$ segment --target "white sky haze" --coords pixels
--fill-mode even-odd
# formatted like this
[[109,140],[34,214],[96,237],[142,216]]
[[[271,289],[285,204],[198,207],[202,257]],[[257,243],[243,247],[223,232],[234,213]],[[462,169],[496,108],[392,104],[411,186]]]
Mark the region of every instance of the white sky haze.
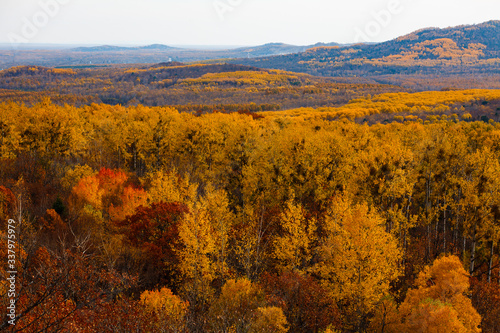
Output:
[[172,45],[257,45],[272,42],[281,42],[298,45],[307,45],[319,42],[331,42],[350,43],[358,41],[361,32],[365,41],[378,42],[388,40],[424,27],[445,27],[466,24],[473,24],[500,19],[500,0],[352,0],[348,1],[326,0],[102,0],[0,0],[0,43],[19,42],[32,43],[142,45],[157,43]]

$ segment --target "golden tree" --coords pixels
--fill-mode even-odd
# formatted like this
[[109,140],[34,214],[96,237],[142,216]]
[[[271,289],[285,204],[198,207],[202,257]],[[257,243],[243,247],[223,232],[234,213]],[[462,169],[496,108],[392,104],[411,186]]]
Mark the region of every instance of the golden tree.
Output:
[[404,302],[399,306],[398,320],[384,323],[386,332],[467,332],[478,333],[482,331],[479,327],[481,321],[481,317],[474,308],[471,301],[466,294],[469,288],[469,276],[463,267],[458,257],[454,256],[445,256],[440,259],[436,259],[432,266],[427,266],[419,275],[415,283],[415,289],[409,290]]
[[369,314],[384,297],[389,294],[390,283],[396,280],[401,273],[398,265],[401,255],[396,239],[390,234],[385,231],[385,221],[365,204],[352,204],[348,198],[334,198],[325,218],[324,225],[326,236],[322,241],[319,250],[321,260],[314,269],[318,275],[322,277],[325,286],[336,301],[348,326],[358,331],[363,331],[367,326]]

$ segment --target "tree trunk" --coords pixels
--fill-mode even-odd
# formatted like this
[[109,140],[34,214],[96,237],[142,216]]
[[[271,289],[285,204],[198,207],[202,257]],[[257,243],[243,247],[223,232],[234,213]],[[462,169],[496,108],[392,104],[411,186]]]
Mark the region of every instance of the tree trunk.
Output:
[[476,236],[477,220],[474,224],[473,237],[472,236],[471,250],[470,269],[470,274],[472,277],[474,270],[475,263],[476,241]]
[[409,211],[411,203],[412,198],[411,194],[408,198],[408,203],[406,207],[406,222],[407,224],[405,225],[403,237],[403,265],[401,266],[405,267],[406,263],[407,245],[407,236],[408,230],[410,223],[410,213]]
[[137,153],[134,147],[133,159],[134,161],[134,172],[138,171],[137,170]]
[[430,177],[431,175],[429,170],[427,178],[426,195],[425,209],[427,221],[427,261],[430,262],[431,254],[431,243],[430,236],[431,238],[430,223],[429,219],[430,201],[430,194],[431,190],[430,185]]
[[492,268],[493,264],[494,248],[494,241],[491,241],[490,257],[489,261],[488,270],[488,283],[491,283]]
[[428,224],[427,227],[427,258],[428,256],[427,261],[430,262],[431,252],[431,247],[430,232],[430,224]]
[[462,252],[463,261],[464,263],[466,262],[465,258],[466,254],[466,239],[465,235],[463,235]]
[[454,230],[454,250],[455,248],[458,253],[459,245],[459,233],[461,221],[461,209],[460,202],[459,202],[462,195],[461,192],[461,188],[459,188],[457,197],[456,198],[456,224]]
[[444,202],[443,220],[443,253],[446,253],[446,209],[447,211],[446,203],[446,199]]
[[434,249],[435,255],[437,255],[440,247],[439,246],[439,236],[438,231],[439,223],[439,218],[437,215],[435,225],[435,230]]

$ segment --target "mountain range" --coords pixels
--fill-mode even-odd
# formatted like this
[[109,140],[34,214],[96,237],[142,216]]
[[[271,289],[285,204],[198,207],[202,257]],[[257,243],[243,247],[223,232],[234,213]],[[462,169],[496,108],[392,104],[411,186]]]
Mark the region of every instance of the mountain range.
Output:
[[490,21],[476,25],[467,25],[443,29],[435,28],[423,29],[387,42],[375,44],[361,44],[345,46],[324,46],[311,48],[301,53],[287,55],[249,59],[237,59],[232,62],[266,68],[280,69],[326,76],[350,76],[403,73],[407,74],[435,72],[444,70],[449,73],[500,71],[500,21]]
[[142,51],[146,50],[167,51],[179,50],[179,48],[173,47],[167,45],[159,44],[151,44],[151,45],[136,47],[123,47],[119,46],[107,45],[88,47],[81,47],[70,49],[70,51],[83,52],[104,52],[127,51]]
[[383,75],[400,73],[404,74],[483,73],[500,72],[500,21],[491,21],[480,24],[452,27],[444,29],[434,28],[421,29],[412,33],[383,43],[346,45],[334,43],[299,46],[280,43],[273,43],[252,47],[244,47],[221,50],[206,50],[182,48],[159,44],[136,47],[128,47],[107,45],[54,50],[0,50],[0,69],[18,65],[61,66],[78,66],[141,63],[159,63],[172,61],[183,62],[211,61],[216,62],[227,62],[258,67],[308,73],[313,75],[343,77]]
[[0,69],[21,65],[33,65],[53,67],[62,66],[88,65],[105,64],[155,63],[172,61],[187,62],[205,61],[209,60],[265,57],[277,55],[284,55],[303,52],[313,47],[340,45],[336,43],[323,44],[319,43],[314,45],[300,46],[278,43],[269,43],[264,45],[222,49],[207,49],[175,47],[159,44],[130,47],[107,45],[61,49],[26,49],[12,50],[5,47],[0,49]]

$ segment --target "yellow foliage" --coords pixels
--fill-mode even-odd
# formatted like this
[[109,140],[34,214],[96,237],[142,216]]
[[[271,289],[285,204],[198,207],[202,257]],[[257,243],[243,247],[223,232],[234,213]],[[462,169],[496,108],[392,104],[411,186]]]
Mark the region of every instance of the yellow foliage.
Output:
[[451,110],[452,106],[478,101],[487,101],[500,99],[500,90],[457,90],[453,91],[432,91],[413,93],[386,93],[367,99],[362,98],[352,100],[346,105],[339,107],[301,108],[282,111],[264,112],[258,113],[268,117],[304,117],[304,119],[310,119],[347,118],[352,119],[364,117],[371,115],[384,113],[388,114],[393,113],[412,113],[443,112]]
[[222,189],[216,190],[211,186],[207,186],[205,196],[200,199],[199,205],[201,209],[206,211],[211,230],[214,246],[214,250],[211,256],[213,270],[215,271],[216,275],[221,281],[225,281],[230,276],[229,267],[227,263],[230,242],[229,235],[234,222],[235,216],[230,210],[228,197],[226,192]]
[[310,53],[314,53],[320,51],[326,51],[335,49],[339,49],[339,46],[320,46],[318,47],[313,47],[306,50],[306,52]]
[[396,241],[393,236],[385,231],[384,222],[375,212],[369,210],[366,204],[353,205],[347,198],[335,198],[328,212],[324,222],[327,236],[320,248],[321,262],[315,266],[315,272],[323,278],[325,287],[329,290],[333,298],[340,304],[344,304],[346,309],[344,313],[346,320],[354,329],[358,329],[365,316],[373,310],[383,297],[389,294],[390,283],[396,280],[400,274],[398,263],[401,257]]
[[166,288],[163,288],[159,291],[144,291],[140,297],[144,310],[147,314],[156,316],[159,320],[154,323],[158,324],[155,328],[155,332],[184,332],[185,326],[186,325],[185,318],[188,308],[188,303],[183,301],[177,296],[172,293],[170,289]]
[[211,258],[216,249],[212,229],[209,220],[208,212],[204,204],[199,204],[188,208],[190,213],[186,214],[179,227],[179,236],[184,245],[183,249],[179,253],[182,259],[180,262],[180,269],[186,279],[191,280],[197,280],[210,282],[214,279],[214,275]]
[[404,319],[405,323],[400,328],[399,332],[418,332],[429,333],[433,332],[438,333],[465,333],[474,332],[466,329],[459,321],[457,311],[450,307],[438,301],[430,299],[425,299],[415,308],[409,316]]
[[440,58],[452,59],[461,57],[466,58],[476,58],[485,54],[481,51],[487,47],[482,44],[475,44],[473,43],[469,44],[468,48],[460,48],[453,39],[444,38],[440,38],[442,39],[429,40],[419,43],[412,47],[411,49],[418,54],[429,53]]
[[255,318],[252,322],[250,326],[249,333],[284,333],[289,331],[287,327],[288,323],[286,317],[283,312],[281,308],[277,307],[258,307]]
[[278,265],[283,270],[303,269],[311,258],[311,245],[316,227],[315,219],[306,220],[305,215],[306,213],[301,205],[294,204],[294,199],[290,199],[286,204],[285,210],[280,217],[280,222],[283,232],[275,238],[275,257],[278,261]]
[[[244,332],[248,330],[255,318],[254,314],[258,308],[262,306],[264,301],[264,293],[248,279],[242,278],[237,280],[229,279],[222,288],[219,298],[212,303],[210,310],[211,326],[215,332]],[[266,317],[262,313],[261,323],[266,321]],[[267,315],[271,312],[277,313],[274,309],[266,312]]]
[[470,299],[465,295],[469,287],[469,278],[457,256],[446,256],[435,260],[432,266],[427,266],[419,275],[415,283],[416,289],[409,290],[405,300],[399,308],[399,320],[395,322],[386,322],[385,325],[388,332],[468,332],[481,332],[480,328],[481,318],[473,307]]
[[77,74],[73,69],[55,68],[54,68],[49,71],[49,72],[54,74],[67,75],[75,75]]
[[170,171],[161,170],[148,173],[141,181],[147,189],[147,199],[149,204],[161,202],[178,202],[187,204],[195,200],[197,187],[196,185],[191,183],[187,177],[182,177],[178,175],[175,169]]
[[189,295],[198,295],[206,300],[212,297],[213,291],[210,285],[217,277],[222,283],[229,275],[229,268],[226,262],[228,254],[229,238],[229,232],[233,218],[229,208],[227,196],[223,190],[214,190],[211,186],[207,186],[206,195],[193,204],[188,202],[189,212],[184,217],[179,227],[179,236],[184,246],[179,250],[180,262],[179,269],[183,276],[185,292]]
[[78,165],[73,168],[68,168],[64,176],[61,180],[61,185],[67,190],[69,190],[76,186],[81,179],[95,175],[94,170],[90,166],[86,165]]
[[207,84],[211,85],[226,84],[249,85],[257,85],[264,86],[280,84],[288,84],[290,79],[299,79],[299,74],[292,74],[288,72],[273,70],[267,71],[240,71],[234,72],[212,73],[206,74],[199,78],[193,79],[184,79],[179,81],[186,85],[201,84]]

